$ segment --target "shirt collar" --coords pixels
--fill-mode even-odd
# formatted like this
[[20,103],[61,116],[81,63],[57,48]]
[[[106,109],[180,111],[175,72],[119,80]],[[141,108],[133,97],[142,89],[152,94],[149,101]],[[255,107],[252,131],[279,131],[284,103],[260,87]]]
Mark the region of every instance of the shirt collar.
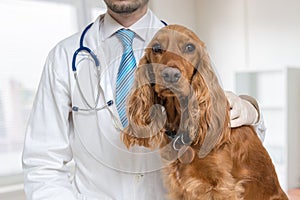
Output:
[[[148,9],[145,15],[135,23],[131,26],[127,28],[133,31],[143,40],[145,40],[147,35],[147,29],[149,26],[151,19],[152,12]],[[102,40],[104,40],[112,36],[117,31],[123,28],[125,28],[114,19],[107,13],[104,15],[103,26],[101,27],[102,29]]]

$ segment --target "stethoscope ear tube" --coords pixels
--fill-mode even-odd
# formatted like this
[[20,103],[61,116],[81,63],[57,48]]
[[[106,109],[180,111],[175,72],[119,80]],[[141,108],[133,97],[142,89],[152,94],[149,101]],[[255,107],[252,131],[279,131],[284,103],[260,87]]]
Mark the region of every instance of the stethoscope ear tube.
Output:
[[[82,99],[84,102],[89,108],[87,109],[79,108],[78,106],[74,106],[73,105],[72,110],[76,112],[81,111],[98,111],[110,106],[114,104],[113,100],[111,100],[107,101],[105,105],[100,107],[97,107],[99,101],[100,95],[100,93],[104,94],[99,81],[98,81],[97,85],[98,89],[98,93],[95,102],[95,106],[91,106],[88,102],[83,93],[78,80],[77,72],[75,70],[74,75],[74,76],[78,90]],[[103,94],[103,99],[104,97],[104,95]]]
[[72,71],[75,73],[77,71],[76,66],[76,59],[78,54],[81,50],[81,48],[80,48],[76,50],[73,55],[72,62]]
[[[89,108],[88,110],[95,110],[98,104],[100,94],[99,93],[99,89],[100,85],[99,84],[101,83],[97,83],[98,85],[98,92],[95,105],[94,107],[89,104],[83,93],[78,80],[77,74],[76,70],[74,73],[74,77],[78,88],[78,90],[84,102]],[[80,109],[74,109],[78,111]]]
[[74,52],[72,60],[72,68],[73,72],[76,72],[77,68],[76,70],[76,60],[77,56],[81,51],[85,51],[86,52],[91,56],[94,61],[97,68],[101,65],[100,64],[99,60],[92,50],[87,47],[84,46],[83,43],[86,32],[90,29],[93,24],[92,22],[91,24],[90,24],[86,27],[82,33],[81,37],[80,38],[80,44],[78,49]]
[[93,52],[92,50],[88,48],[83,46],[83,47],[78,48],[74,53],[73,55],[72,64],[72,68],[73,72],[76,72],[77,71],[76,66],[76,59],[78,54],[83,51],[88,53],[92,58],[95,63],[96,67],[98,68],[100,65],[100,63],[97,57]]

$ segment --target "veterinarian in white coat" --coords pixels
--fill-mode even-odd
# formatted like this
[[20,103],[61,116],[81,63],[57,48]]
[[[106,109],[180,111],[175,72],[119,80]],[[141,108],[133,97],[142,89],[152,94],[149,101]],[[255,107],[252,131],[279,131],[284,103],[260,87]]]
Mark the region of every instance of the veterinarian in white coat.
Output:
[[[77,199],[96,200],[155,200],[164,199],[165,192],[160,174],[161,165],[158,152],[138,147],[130,151],[125,148],[120,139],[119,134],[122,126],[114,103],[97,111],[74,111],[71,107],[83,108],[87,107],[83,100],[73,75],[72,62],[74,52],[78,49],[81,32],[64,40],[52,49],[47,58],[27,129],[23,157],[23,165],[25,177],[25,192],[28,200],[43,200],[47,199],[60,200],[73,200]],[[118,69],[123,51],[122,45],[115,34],[117,30],[128,27],[135,32],[136,36],[133,43],[134,54],[137,60],[142,57],[144,49],[158,29],[165,25],[148,9],[147,0],[132,0],[124,3],[132,4],[137,2],[141,3],[137,10],[126,15],[136,17],[120,20],[116,19],[117,15],[108,4],[110,14],[101,15],[86,33],[83,41],[84,45],[92,50],[100,60],[100,84],[103,91],[99,100],[98,107],[105,106],[109,101],[115,102],[115,86]],[[76,60],[78,80],[85,97],[90,104],[94,105],[98,93],[97,84],[98,78],[94,62],[84,53],[79,53]],[[237,123],[248,124],[254,122],[259,118],[257,112],[251,104],[231,93],[227,93],[235,111],[233,118],[241,120]],[[75,164],[75,170],[71,173],[67,165],[73,159]],[[121,4],[121,0],[107,0],[106,3],[112,3]],[[130,23],[121,25],[121,20]]]

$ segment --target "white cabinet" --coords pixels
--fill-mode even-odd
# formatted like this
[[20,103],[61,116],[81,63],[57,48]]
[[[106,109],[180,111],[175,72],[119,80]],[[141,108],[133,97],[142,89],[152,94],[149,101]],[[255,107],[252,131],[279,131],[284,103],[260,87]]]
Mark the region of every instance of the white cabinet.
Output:
[[247,94],[256,98],[259,103],[261,111],[263,115],[267,129],[264,145],[270,154],[276,169],[281,185],[285,190],[293,188],[300,187],[300,68],[293,68],[287,67],[282,69],[263,71],[240,71],[235,74],[236,82],[236,94]]

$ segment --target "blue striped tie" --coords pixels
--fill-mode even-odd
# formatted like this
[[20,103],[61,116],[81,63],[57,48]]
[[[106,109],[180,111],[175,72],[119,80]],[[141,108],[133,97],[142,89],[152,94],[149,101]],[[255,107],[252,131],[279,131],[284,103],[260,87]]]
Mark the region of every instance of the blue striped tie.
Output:
[[128,123],[126,116],[126,99],[132,86],[134,79],[134,70],[136,66],[136,61],[134,57],[132,46],[132,44],[135,33],[130,30],[126,29],[122,29],[116,32],[117,37],[121,40],[121,41],[123,45],[124,49],[119,69],[117,78],[116,89],[116,104],[117,108],[123,127],[127,127]]

